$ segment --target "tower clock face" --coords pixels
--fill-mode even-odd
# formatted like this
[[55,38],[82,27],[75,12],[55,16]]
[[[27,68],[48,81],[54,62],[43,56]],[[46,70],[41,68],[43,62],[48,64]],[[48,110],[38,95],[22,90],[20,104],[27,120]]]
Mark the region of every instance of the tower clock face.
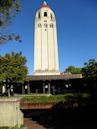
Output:
[[46,24],[44,24],[44,27],[47,28],[49,26]]
[[42,26],[41,22],[40,24],[39,22],[38,27],[41,28]]

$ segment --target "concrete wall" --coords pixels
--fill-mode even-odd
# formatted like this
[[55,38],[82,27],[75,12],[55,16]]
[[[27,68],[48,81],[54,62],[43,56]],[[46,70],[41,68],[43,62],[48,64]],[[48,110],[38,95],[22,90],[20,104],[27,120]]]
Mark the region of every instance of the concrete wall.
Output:
[[15,98],[0,98],[0,127],[12,127],[16,125],[18,125],[20,127],[22,124],[23,126],[23,114],[20,110],[20,108],[19,99]]

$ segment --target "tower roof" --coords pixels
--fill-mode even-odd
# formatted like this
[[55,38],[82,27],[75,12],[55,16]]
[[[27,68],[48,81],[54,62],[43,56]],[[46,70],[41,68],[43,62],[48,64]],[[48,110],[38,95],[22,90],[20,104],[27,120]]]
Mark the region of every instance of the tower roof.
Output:
[[50,7],[48,6],[46,1],[45,0],[41,6],[41,8],[47,7],[48,8]]

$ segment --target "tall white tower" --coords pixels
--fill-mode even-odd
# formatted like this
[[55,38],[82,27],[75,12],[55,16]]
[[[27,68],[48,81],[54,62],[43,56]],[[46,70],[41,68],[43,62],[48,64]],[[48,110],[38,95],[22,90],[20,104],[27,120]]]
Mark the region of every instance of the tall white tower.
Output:
[[59,69],[58,52],[57,35],[56,25],[56,21],[54,13],[47,4],[48,3],[44,2],[40,9],[37,11],[35,19],[35,33],[34,50],[34,75],[57,75],[61,74],[59,73]]

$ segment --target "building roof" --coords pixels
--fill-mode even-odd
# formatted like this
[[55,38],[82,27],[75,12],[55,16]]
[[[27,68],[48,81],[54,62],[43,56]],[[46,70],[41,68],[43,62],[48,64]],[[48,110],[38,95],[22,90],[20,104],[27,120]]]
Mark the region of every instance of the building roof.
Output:
[[78,79],[82,78],[82,75],[80,74],[67,74],[65,75],[28,75],[26,79],[28,80],[26,81],[41,81],[50,80],[48,81],[53,80],[65,80],[74,79]]
[[44,1],[40,8],[44,8],[45,7],[50,8],[47,4],[47,3],[48,2]]

